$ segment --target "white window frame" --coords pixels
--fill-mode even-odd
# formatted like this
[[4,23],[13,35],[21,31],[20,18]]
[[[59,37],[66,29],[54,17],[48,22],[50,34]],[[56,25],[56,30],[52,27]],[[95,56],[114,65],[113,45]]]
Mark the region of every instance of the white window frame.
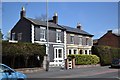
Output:
[[89,54],[92,54],[91,50],[89,50]]
[[15,40],[15,33],[16,32],[12,33],[12,40]]
[[[63,54],[64,56],[63,52],[63,48],[54,48],[54,60],[63,60]],[[61,57],[60,59],[59,57],[59,52],[58,54],[59,49],[62,50]],[[56,52],[57,49],[57,54]]]
[[56,30],[56,42],[61,42],[62,35],[61,34],[61,30]]
[[88,54],[88,50],[85,50],[85,54],[87,55]]
[[68,49],[68,55],[70,55],[69,53],[71,50],[71,55],[72,53],[72,49]]
[[85,37],[85,41],[86,39],[85,44],[87,46],[89,46],[89,42],[90,44],[89,40],[90,42],[89,37]]
[[82,37],[79,37],[79,45],[82,45]]
[[[73,49],[73,54],[77,54],[77,49]],[[75,52],[74,53],[74,51],[75,51]]]
[[86,42],[87,47],[89,44],[89,38],[86,38],[87,41]]
[[[40,27],[40,37],[40,41],[46,41],[45,37],[46,29],[45,27]],[[41,30],[44,30],[44,32],[41,32]],[[42,38],[41,36],[42,34],[43,36]]]
[[83,50],[81,48],[79,51],[79,54],[83,54]]
[[18,40],[17,38],[18,41],[22,40],[22,33],[18,33],[17,37],[18,35]]
[[70,43],[73,44],[74,44],[74,36],[72,36],[74,35],[70,36]]

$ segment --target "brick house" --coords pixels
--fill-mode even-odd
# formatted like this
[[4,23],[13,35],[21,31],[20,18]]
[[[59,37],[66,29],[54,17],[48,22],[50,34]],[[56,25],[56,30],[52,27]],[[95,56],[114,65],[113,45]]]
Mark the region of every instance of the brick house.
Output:
[[98,41],[98,45],[102,45],[109,46],[117,48],[120,48],[120,35],[118,34],[112,33],[112,30],[108,30],[108,32],[101,37]]

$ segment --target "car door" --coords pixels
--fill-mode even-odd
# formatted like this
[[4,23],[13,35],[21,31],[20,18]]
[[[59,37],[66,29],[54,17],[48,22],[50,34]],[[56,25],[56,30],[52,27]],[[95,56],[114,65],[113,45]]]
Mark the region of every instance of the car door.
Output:
[[0,65],[0,80],[7,80],[7,76],[4,72],[2,65]]
[[11,80],[16,80],[17,78],[15,71],[8,67],[4,65],[2,65],[3,75],[3,77],[7,78],[8,80],[13,79]]

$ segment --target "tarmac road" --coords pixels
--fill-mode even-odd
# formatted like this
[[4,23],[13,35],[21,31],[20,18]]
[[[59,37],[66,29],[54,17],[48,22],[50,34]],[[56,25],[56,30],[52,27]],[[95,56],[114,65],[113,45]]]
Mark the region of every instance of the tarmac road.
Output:
[[108,80],[109,80],[113,79],[111,80],[118,79],[119,77],[119,69],[111,68],[108,67],[110,66],[100,67],[102,66],[98,66],[96,67],[82,68],[71,69],[67,70],[63,70],[58,67],[59,68],[50,68],[48,72],[44,71],[41,71],[30,73],[25,74],[29,77],[27,78],[44,78],[42,79],[47,78],[53,78],[52,80],[55,78],[65,78],[65,79],[66,80],[66,78],[69,78],[69,79],[72,78],[77,78],[75,79],[80,78],[78,79],[82,78],[90,80],[89,78],[92,78],[96,80],[97,77],[97,80],[101,79],[99,80],[103,79],[107,80],[106,78],[110,78]]

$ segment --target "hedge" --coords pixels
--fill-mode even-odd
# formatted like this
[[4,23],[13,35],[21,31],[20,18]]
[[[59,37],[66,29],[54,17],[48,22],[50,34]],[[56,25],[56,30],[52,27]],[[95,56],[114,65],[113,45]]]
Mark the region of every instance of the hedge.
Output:
[[2,63],[6,64],[13,68],[26,67],[37,66],[36,64],[37,60],[36,59],[38,55],[40,58],[40,65],[42,64],[43,58],[46,52],[45,45],[42,46],[38,44],[26,43],[11,43],[4,41],[2,43]]
[[107,46],[93,46],[92,49],[92,54],[94,54],[100,57],[100,63],[102,66],[109,65],[110,65],[112,60],[115,58],[120,58],[119,54],[120,52],[120,48],[114,48]]
[[68,57],[73,58],[75,58],[75,64],[78,65],[87,65],[98,64],[99,62],[99,57],[98,57],[95,55],[88,55],[84,54],[86,55],[80,54],[70,54],[72,55],[68,55]]

